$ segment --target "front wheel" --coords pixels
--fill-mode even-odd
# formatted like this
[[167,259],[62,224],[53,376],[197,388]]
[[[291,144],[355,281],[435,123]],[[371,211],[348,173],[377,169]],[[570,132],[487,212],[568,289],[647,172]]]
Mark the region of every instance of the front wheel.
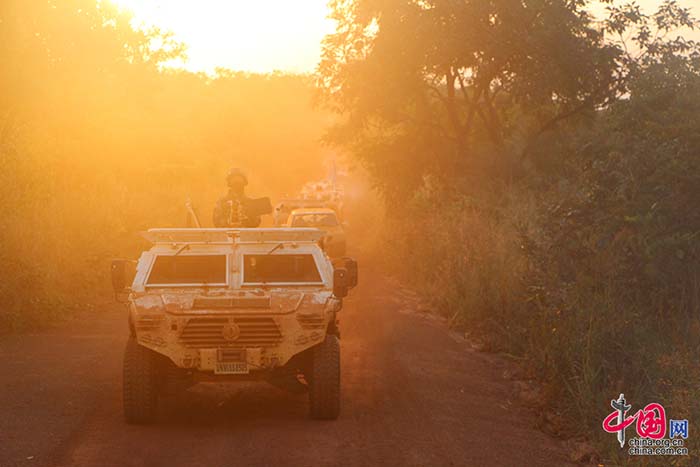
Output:
[[125,420],[131,424],[145,424],[150,423],[155,419],[157,406],[157,355],[152,351],[138,344],[134,337],[129,337],[125,351],[123,369],[123,401]]
[[331,420],[338,418],[340,407],[340,349],[338,337],[334,335],[327,335],[324,341],[313,349],[312,375],[309,385],[310,414],[311,418]]

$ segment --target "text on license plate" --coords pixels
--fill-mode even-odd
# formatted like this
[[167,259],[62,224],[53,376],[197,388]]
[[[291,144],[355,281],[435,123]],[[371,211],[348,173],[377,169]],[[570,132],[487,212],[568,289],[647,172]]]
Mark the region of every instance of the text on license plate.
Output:
[[215,374],[245,374],[249,373],[247,362],[216,362]]

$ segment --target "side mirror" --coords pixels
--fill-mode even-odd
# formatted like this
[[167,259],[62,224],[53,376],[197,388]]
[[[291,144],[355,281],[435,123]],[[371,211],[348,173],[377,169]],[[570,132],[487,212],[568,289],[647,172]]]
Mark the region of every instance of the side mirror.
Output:
[[130,290],[130,286],[135,274],[135,262],[133,261],[121,259],[111,261],[111,277],[113,290],[117,301],[124,302]]
[[346,268],[334,268],[333,283],[333,293],[335,297],[340,298],[344,298],[348,293],[348,287],[347,278],[348,274]]
[[351,258],[347,257],[343,257],[335,260],[333,262],[334,265],[339,268],[343,268],[347,271],[346,284],[349,289],[356,287],[358,283],[358,265],[357,261]]

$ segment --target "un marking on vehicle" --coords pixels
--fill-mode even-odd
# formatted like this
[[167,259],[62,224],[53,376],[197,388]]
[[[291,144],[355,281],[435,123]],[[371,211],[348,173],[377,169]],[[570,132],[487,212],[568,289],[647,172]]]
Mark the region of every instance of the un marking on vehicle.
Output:
[[225,340],[229,341],[233,341],[237,340],[240,336],[241,331],[239,326],[232,322],[230,322],[223,326],[222,331],[222,335]]

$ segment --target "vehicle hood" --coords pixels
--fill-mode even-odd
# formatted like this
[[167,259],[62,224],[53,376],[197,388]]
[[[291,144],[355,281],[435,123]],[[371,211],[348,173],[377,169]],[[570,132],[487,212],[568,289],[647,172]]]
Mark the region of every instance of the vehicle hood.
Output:
[[305,305],[319,304],[325,304],[331,296],[331,291],[286,291],[282,290],[264,291],[230,291],[214,293],[203,293],[200,289],[191,291],[153,291],[136,296],[133,301],[135,308],[139,311],[161,309],[173,314],[190,313],[200,314],[243,312],[247,313],[256,312],[289,313],[297,311]]

